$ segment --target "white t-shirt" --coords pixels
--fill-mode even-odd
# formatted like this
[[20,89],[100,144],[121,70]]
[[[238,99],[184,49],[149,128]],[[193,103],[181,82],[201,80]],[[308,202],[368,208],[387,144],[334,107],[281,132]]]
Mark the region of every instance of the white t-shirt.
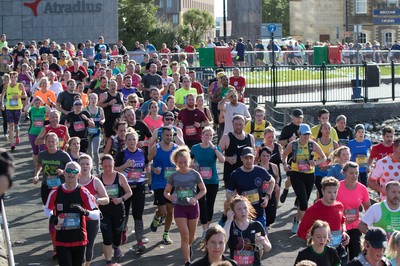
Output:
[[249,112],[248,109],[244,103],[239,102],[237,106],[230,105],[232,104],[230,103],[225,103],[224,119],[225,121],[224,134],[226,134],[230,132],[233,132],[233,127],[232,118],[236,115],[242,115],[246,118],[250,118],[251,117]]
[[[381,203],[375,203],[370,207],[364,215],[361,220],[369,226],[370,226],[374,223],[378,222],[381,218],[382,214]],[[400,206],[399,208],[395,210],[391,210],[388,206],[386,201],[383,202],[388,211],[395,213],[400,211]]]
[[59,94],[64,91],[61,84],[58,82],[54,82],[53,85],[50,86],[49,89],[50,90],[54,92],[56,97],[58,97]]

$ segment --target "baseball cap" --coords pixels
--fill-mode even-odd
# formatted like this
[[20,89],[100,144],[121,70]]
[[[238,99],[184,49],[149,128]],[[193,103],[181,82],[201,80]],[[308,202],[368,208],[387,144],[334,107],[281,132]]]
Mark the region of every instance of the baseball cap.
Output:
[[172,112],[168,111],[163,114],[163,118],[170,117],[174,118],[174,114]]
[[369,227],[369,228],[365,235],[365,240],[368,241],[373,248],[386,248],[387,246],[387,237],[386,233],[382,228],[376,227]]
[[254,155],[254,151],[252,147],[246,147],[242,149],[241,155],[242,157],[251,156],[255,157]]
[[295,109],[294,111],[293,109],[292,115],[295,117],[303,117],[303,111],[300,109]]
[[73,104],[75,105],[78,104],[82,104],[82,100],[80,99],[76,99]]
[[311,130],[309,126],[310,125],[304,124],[300,124],[299,130],[301,135],[307,134],[311,134]]

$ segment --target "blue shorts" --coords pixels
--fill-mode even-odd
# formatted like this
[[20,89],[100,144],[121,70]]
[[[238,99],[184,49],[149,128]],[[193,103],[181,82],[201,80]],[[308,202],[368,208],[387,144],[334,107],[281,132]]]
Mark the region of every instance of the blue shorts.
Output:
[[7,118],[8,123],[13,123],[17,125],[18,125],[20,120],[21,114],[21,110],[6,110]]

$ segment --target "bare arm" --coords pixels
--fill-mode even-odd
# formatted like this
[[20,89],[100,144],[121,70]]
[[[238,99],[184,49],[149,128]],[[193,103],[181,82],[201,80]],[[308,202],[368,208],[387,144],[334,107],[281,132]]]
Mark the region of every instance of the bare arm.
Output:
[[97,178],[96,179],[95,177],[94,182],[95,189],[97,193],[97,203],[100,205],[105,205],[109,204],[109,198],[104,186],[102,182]]
[[368,225],[362,221],[360,221],[358,225],[358,228],[360,232],[364,234],[366,233],[368,229]]

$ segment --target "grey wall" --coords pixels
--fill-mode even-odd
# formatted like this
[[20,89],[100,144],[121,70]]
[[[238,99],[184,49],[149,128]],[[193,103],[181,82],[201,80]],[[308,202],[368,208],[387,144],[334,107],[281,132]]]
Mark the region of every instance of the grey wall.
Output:
[[[261,0],[252,0],[248,1],[238,0],[228,0],[227,3],[227,9],[228,15],[227,20],[232,22],[232,38],[236,38],[243,37],[245,41],[250,38],[253,44],[256,39],[260,38],[261,33],[262,11],[262,7]],[[227,41],[231,40],[228,36]],[[222,36],[224,34],[221,32]]]
[[[0,33],[6,33],[9,44],[14,44],[19,41],[27,42],[33,40],[40,41],[45,38],[48,37],[58,42],[65,42],[70,41],[74,43],[83,42],[88,39],[96,41],[100,35],[104,36],[106,43],[115,43],[118,38],[118,0],[0,0]],[[23,4],[34,2],[39,2],[37,9],[37,16],[34,16],[33,10]],[[85,5],[86,12],[82,12]],[[88,9],[95,12],[87,12]]]

